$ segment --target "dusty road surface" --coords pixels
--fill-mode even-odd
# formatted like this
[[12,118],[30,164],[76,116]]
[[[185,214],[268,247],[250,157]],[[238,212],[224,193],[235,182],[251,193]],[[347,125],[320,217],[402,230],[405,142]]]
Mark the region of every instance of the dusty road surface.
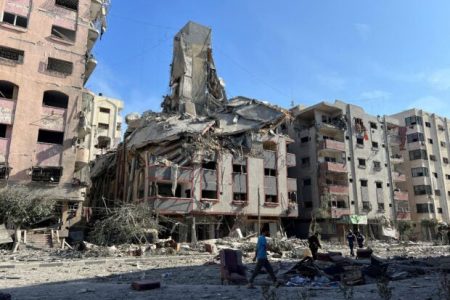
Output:
[[[12,299],[182,299],[363,299],[382,299],[375,281],[346,290],[347,294],[353,291],[353,298],[345,298],[343,290],[339,287],[315,287],[310,285],[305,287],[291,287],[283,286],[276,288],[270,285],[267,275],[262,274],[257,277],[255,289],[248,289],[244,286],[232,285],[221,285],[219,266],[214,259],[214,255],[202,253],[183,255],[128,257],[111,257],[79,258],[59,256],[48,253],[23,252],[22,256],[1,255],[0,264],[0,292],[11,294]],[[392,299],[445,299],[443,280],[443,274],[437,271],[401,280],[391,281],[388,286],[392,291]],[[384,246],[377,250],[383,256],[405,253],[419,256],[440,256],[449,250],[448,246],[438,246],[433,250],[433,245],[421,245],[397,250],[393,247],[387,251]],[[135,291],[130,288],[132,282],[142,279],[160,280],[162,288],[148,291]],[[282,270],[300,260],[296,259],[280,258],[271,260],[275,270]],[[450,257],[442,257],[442,266],[450,268]],[[249,258],[244,259],[250,270],[254,267]],[[326,248],[337,250],[335,246]]]

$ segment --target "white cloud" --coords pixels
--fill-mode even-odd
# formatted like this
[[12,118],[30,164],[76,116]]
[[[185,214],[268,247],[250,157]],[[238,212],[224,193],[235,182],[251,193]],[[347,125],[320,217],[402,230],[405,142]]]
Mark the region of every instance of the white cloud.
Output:
[[375,100],[387,100],[391,97],[391,93],[386,91],[380,90],[372,90],[370,91],[366,91],[362,93],[361,94],[360,96],[362,100],[374,101]]
[[343,90],[345,87],[347,82],[345,78],[341,77],[336,74],[330,73],[332,74],[318,74],[316,77],[320,84],[334,90]]
[[428,81],[432,87],[438,90],[446,90],[450,89],[450,68],[445,68],[447,69],[443,69],[437,70],[430,74],[428,78]]
[[370,25],[362,23],[355,23],[353,25],[357,33],[360,37],[362,40],[366,41],[368,40],[372,30]]
[[411,103],[410,104],[408,108],[412,108],[421,109],[427,112],[431,113],[435,113],[440,116],[445,117],[450,117],[450,107],[449,107],[447,102],[434,96],[426,96],[420,98],[416,100]]

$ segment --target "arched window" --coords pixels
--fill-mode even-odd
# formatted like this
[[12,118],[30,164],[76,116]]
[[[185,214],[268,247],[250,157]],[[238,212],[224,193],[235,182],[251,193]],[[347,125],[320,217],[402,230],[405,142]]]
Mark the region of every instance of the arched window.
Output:
[[43,97],[43,105],[48,106],[62,108],[67,109],[68,105],[69,96],[61,92],[57,91],[45,91]]
[[18,86],[11,82],[7,81],[1,81],[0,79],[0,98],[8,99],[12,100],[16,100],[17,98],[18,90]]

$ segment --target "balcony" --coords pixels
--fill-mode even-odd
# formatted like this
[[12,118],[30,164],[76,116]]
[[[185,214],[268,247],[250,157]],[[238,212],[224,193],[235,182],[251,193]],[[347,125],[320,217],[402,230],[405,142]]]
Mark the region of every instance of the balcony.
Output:
[[0,138],[0,155],[4,156],[5,158],[7,157],[10,141],[10,139],[8,138]]
[[392,155],[390,159],[392,164],[400,164],[404,162],[404,158],[402,156],[398,155]]
[[296,192],[297,190],[297,180],[294,178],[287,178],[287,191],[290,192]]
[[91,22],[89,27],[88,34],[87,48],[89,53],[91,51],[93,47],[100,35],[100,34],[99,30],[95,27],[93,23]]
[[91,20],[93,20],[97,19],[97,18],[101,12],[102,8],[103,2],[102,0],[91,0],[90,12],[90,16]]
[[409,197],[407,192],[398,191],[394,191],[394,199],[397,200],[404,201],[408,201],[409,199]]
[[15,105],[15,103],[13,100],[2,98],[0,95],[0,123],[9,125],[13,123],[13,113]]
[[295,154],[289,153],[287,153],[286,156],[286,163],[287,167],[295,167],[296,165],[296,158]]
[[[149,166],[149,180],[154,181],[171,181],[172,167],[152,165],[154,166]],[[178,169],[178,176],[177,180],[180,182],[191,182],[192,180],[192,169],[190,168],[181,167],[179,168]]]
[[330,212],[331,214],[331,218],[336,219],[340,218],[344,216],[350,215],[351,213],[349,208],[342,208],[332,207]]
[[397,212],[397,220],[411,220],[411,213],[409,212]]
[[327,150],[343,152],[345,151],[345,144],[342,142],[326,139],[328,140],[324,140],[319,143],[319,150]]
[[40,124],[40,128],[41,128],[54,131],[62,132],[64,131],[65,123],[65,119],[66,109],[62,108],[46,106],[42,106],[42,111]]
[[168,197],[163,197],[157,196],[159,197],[153,197],[149,198],[149,201],[154,203],[154,208],[160,213],[165,214],[185,214],[189,213],[193,211],[193,199],[182,198]]
[[75,168],[77,170],[79,170],[88,165],[89,161],[89,149],[83,148],[78,148],[76,153]]
[[265,168],[276,169],[276,151],[264,150],[263,154],[264,156],[264,166]]
[[97,61],[92,55],[86,62],[85,70],[85,74],[84,83],[86,83],[95,69],[97,65]]
[[342,163],[328,162],[324,162],[320,164],[320,169],[323,171],[337,173],[347,173],[347,169],[346,165]]
[[342,131],[344,130],[343,128],[333,124],[329,123],[322,122],[322,123],[316,125],[316,128],[321,131],[330,132]]
[[277,195],[277,178],[275,177],[269,176],[265,176],[264,179],[264,186],[265,194],[268,195]]
[[392,172],[392,178],[394,182],[405,182],[406,180],[406,175],[404,174],[402,174],[398,172],[393,171],[395,172]]
[[326,185],[325,188],[326,191],[327,189],[330,194],[341,195],[348,195],[349,191],[349,190],[348,186],[340,185]]
[[36,145],[36,161],[38,166],[60,166],[61,155],[62,155],[63,150],[63,146],[61,145],[55,144],[39,143],[37,144]]

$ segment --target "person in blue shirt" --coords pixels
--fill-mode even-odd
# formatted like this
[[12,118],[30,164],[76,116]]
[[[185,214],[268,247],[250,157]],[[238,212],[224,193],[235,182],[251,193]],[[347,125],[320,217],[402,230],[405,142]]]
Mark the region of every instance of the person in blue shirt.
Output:
[[257,243],[255,254],[253,261],[257,261],[255,269],[249,281],[248,287],[253,289],[253,282],[255,278],[259,273],[264,266],[265,269],[272,279],[276,287],[278,287],[278,283],[272,267],[267,257],[267,242],[266,237],[269,236],[269,231],[267,228],[263,228],[259,237]]

